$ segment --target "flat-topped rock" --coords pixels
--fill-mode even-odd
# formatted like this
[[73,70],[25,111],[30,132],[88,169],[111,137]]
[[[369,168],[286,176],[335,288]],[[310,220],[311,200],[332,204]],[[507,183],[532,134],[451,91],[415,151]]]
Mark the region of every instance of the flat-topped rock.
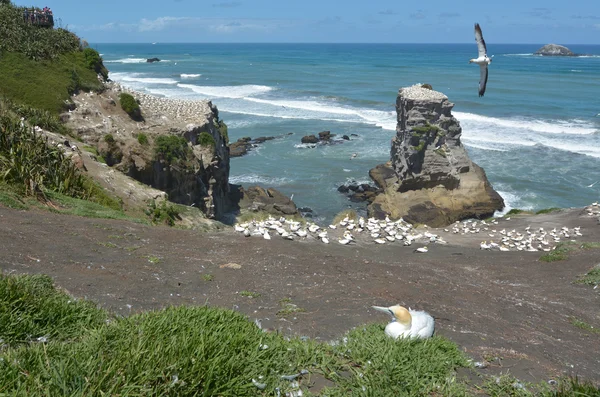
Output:
[[538,50],[534,53],[535,55],[550,56],[575,56],[577,55],[567,48],[567,47],[555,44],[547,44]]
[[449,99],[445,94],[428,88],[423,88],[422,85],[417,84],[409,87],[401,88],[399,96],[400,95],[409,100],[420,101],[420,100],[429,101],[441,101]]

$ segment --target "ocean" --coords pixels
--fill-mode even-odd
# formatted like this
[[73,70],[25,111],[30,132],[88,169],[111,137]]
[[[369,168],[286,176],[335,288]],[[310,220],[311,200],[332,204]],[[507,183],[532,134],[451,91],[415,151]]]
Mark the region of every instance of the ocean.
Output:
[[[476,55],[476,44],[150,44],[93,44],[101,54],[113,80],[133,89],[168,98],[209,99],[218,107],[220,117],[228,125],[230,142],[242,137],[277,136],[281,138],[265,142],[245,156],[231,159],[230,183],[273,187],[291,196],[298,206],[312,208],[315,220],[327,221],[343,209],[365,205],[350,203],[347,197],[337,191],[338,186],[351,181],[369,183],[368,170],[389,160],[391,138],[395,135],[396,121],[395,102],[399,88],[419,83],[428,83],[448,96],[455,105],[453,112],[463,128],[462,141],[472,159],[486,171],[489,180],[510,208],[537,210],[553,207],[582,207],[600,199],[600,173],[600,107],[600,45],[566,45],[573,51],[587,56],[563,58],[541,57],[532,54],[543,45],[498,45],[488,42],[488,52],[494,55],[485,96],[478,98],[479,67],[467,62]],[[349,135],[352,139],[338,144],[309,148],[300,143],[301,137],[327,130],[339,137]],[[159,57],[161,62],[147,63],[146,58]]]

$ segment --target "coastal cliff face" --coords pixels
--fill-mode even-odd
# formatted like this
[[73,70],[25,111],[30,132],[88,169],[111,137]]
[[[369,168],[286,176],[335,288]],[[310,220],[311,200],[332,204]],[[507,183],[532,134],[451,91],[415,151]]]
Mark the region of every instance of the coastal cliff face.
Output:
[[466,151],[460,140],[462,130],[458,121],[451,113],[453,105],[444,94],[417,85],[400,89],[396,104],[397,112],[397,134],[392,140],[390,162],[372,169],[370,173],[371,177],[383,190],[368,207],[370,216],[383,217],[387,215],[395,219],[402,217],[409,222],[425,224],[434,227],[444,226],[461,219],[487,217],[504,207],[503,199],[491,186],[483,170],[470,160]]
[[[159,98],[139,93],[132,93],[140,105],[143,121],[134,121],[119,105],[119,95],[123,90],[118,84],[108,83],[102,94],[80,93],[72,98],[76,108],[61,116],[83,142],[95,149],[107,165],[153,188],[166,192],[170,201],[200,208],[208,218],[219,219],[229,210],[229,150],[226,126],[219,118],[217,108],[208,101],[193,102]],[[131,194],[136,195],[135,188],[131,187]]]

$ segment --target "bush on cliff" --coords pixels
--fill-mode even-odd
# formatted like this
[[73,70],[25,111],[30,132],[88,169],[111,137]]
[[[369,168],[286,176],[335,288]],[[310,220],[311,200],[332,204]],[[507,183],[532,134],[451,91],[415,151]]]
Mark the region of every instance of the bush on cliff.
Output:
[[215,140],[214,139],[210,134],[206,132],[202,132],[199,136],[198,141],[198,143],[202,146],[215,148],[216,144]]
[[141,120],[142,118],[141,110],[139,105],[135,98],[131,94],[127,93],[120,93],[119,99],[121,107],[132,119],[137,120]]
[[158,160],[164,160],[172,164],[175,160],[185,159],[189,156],[190,152],[186,139],[180,136],[170,135],[161,135],[155,139],[155,155]]

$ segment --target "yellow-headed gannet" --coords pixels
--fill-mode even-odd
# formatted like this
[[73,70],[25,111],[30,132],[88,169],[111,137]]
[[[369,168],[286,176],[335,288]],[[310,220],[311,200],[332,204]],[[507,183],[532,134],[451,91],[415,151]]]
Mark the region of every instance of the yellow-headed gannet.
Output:
[[433,317],[424,311],[409,310],[404,307],[399,305],[388,307],[371,306],[377,310],[388,314],[392,317],[392,321],[386,326],[385,331],[386,335],[396,339],[402,337],[428,338],[433,335],[435,323]]

